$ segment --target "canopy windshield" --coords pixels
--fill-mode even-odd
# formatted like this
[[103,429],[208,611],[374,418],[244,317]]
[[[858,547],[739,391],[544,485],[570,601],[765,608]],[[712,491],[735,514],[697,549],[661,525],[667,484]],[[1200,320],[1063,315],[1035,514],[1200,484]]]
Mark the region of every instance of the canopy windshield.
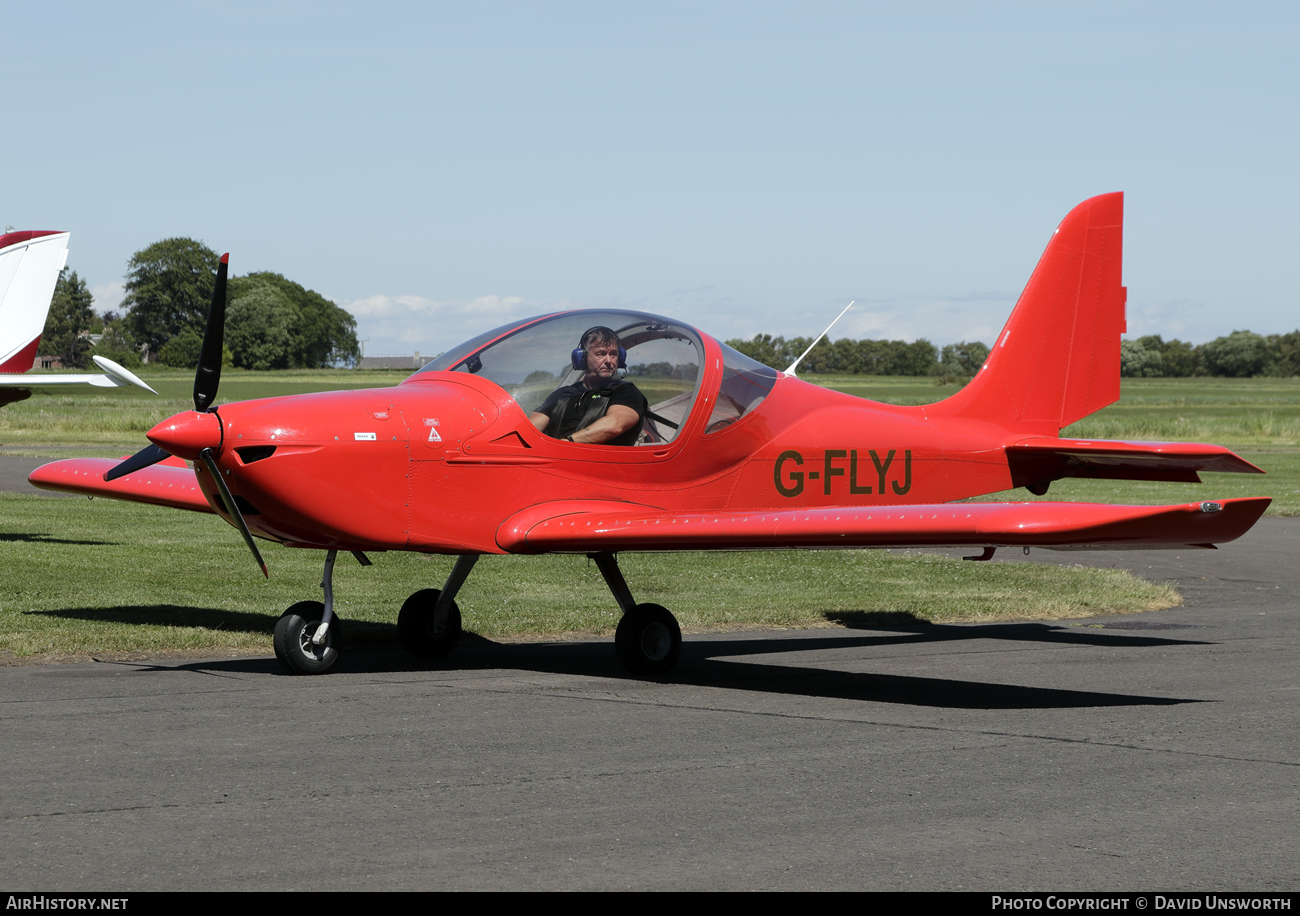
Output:
[[554,389],[577,382],[585,373],[574,369],[571,355],[586,331],[599,325],[614,330],[627,353],[626,368],[621,374],[644,393],[651,408],[638,444],[658,444],[672,439],[683,425],[698,393],[704,350],[700,336],[693,328],[670,319],[639,312],[610,310],[567,313],[539,319],[528,319],[492,330],[449,351],[420,370],[419,374],[435,371],[467,372],[487,378],[506,389],[527,413],[538,409]]

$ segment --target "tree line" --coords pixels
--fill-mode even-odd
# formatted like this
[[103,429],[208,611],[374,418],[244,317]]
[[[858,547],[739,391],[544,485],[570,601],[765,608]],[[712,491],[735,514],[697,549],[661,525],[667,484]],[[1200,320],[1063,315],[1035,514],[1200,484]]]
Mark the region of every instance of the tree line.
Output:
[[[1121,342],[1121,375],[1127,377],[1189,377],[1196,376],[1241,377],[1265,376],[1288,377],[1300,375],[1300,329],[1287,334],[1262,335],[1240,330],[1197,346],[1177,339],[1166,341],[1158,334]],[[961,342],[939,348],[924,338],[912,342],[845,338],[833,342],[823,337],[799,366],[801,371],[824,374],[856,374],[905,376],[972,377],[989,357],[989,347],[981,342]],[[807,349],[813,339],[805,337],[787,339],[759,333],[749,340],[726,340],[727,345],[772,368],[784,370]]]
[[[824,374],[855,374],[909,376],[973,376],[988,357],[989,348],[981,342],[962,342],[938,348],[924,337],[913,342],[846,338],[833,341],[823,337],[800,364],[800,371]],[[727,340],[726,345],[774,369],[783,370],[808,349],[813,338],[795,337],[788,340],[766,334],[759,334],[749,340]]]
[[[93,299],[84,280],[66,268],[59,276],[42,339],[42,352],[61,355],[65,367],[89,368],[92,354],[105,356],[133,369],[139,367],[146,356],[172,368],[193,368],[197,365],[220,256],[202,243],[186,238],[164,239],[136,252],[128,262],[122,312],[94,313]],[[228,280],[224,365],[259,370],[354,365],[359,357],[355,317],[318,293],[273,272],[254,272]]]
[[1268,376],[1273,377],[1289,377],[1300,375],[1300,329],[1286,334],[1261,335],[1248,331],[1236,331],[1203,344],[1195,346],[1180,340],[1164,341],[1159,334],[1121,342],[1121,374],[1127,377],[1186,377],[1195,376],[1240,377]]

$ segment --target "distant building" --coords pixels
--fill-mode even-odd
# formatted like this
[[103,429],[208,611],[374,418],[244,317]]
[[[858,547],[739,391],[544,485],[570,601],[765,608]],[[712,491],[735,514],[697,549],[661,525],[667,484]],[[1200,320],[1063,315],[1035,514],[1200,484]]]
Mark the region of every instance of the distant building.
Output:
[[[62,354],[38,355],[34,358],[32,369],[60,369],[65,368]],[[103,334],[91,334],[83,330],[79,336],[89,339],[92,345],[96,345],[102,340]]]
[[364,356],[359,359],[356,368],[361,369],[403,369],[418,370],[437,357],[424,357],[416,350],[413,356]]

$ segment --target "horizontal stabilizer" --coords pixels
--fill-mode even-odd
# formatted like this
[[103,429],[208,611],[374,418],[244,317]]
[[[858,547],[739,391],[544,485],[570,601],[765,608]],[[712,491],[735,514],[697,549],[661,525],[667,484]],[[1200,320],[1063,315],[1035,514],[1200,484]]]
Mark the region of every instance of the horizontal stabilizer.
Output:
[[1037,437],[1022,440],[1006,448],[1014,486],[1018,487],[1070,477],[1080,478],[1200,482],[1198,471],[1263,474],[1262,470],[1224,447],[1208,444],[1064,439],[1052,437]]
[[92,358],[106,374],[48,374],[44,373],[28,374],[0,375],[0,387],[28,389],[41,389],[86,384],[96,387],[107,388],[134,386],[156,394],[155,390],[128,370],[111,360],[95,354]]
[[201,512],[214,512],[198,485],[196,475],[183,460],[173,457],[111,482],[105,482],[103,475],[119,464],[120,460],[97,458],[82,458],[57,461],[39,467],[28,476],[29,483],[40,489],[98,497],[131,501]]
[[650,551],[716,549],[846,548],[928,546],[997,546],[1170,548],[1221,543],[1239,538],[1255,523],[1272,501],[1267,498],[1243,498],[1183,505],[1154,507],[1052,502],[1008,503],[950,503],[931,505],[738,512],[670,512],[639,505],[607,501],[565,501],[542,504],[516,514],[498,529],[497,545],[511,553]]

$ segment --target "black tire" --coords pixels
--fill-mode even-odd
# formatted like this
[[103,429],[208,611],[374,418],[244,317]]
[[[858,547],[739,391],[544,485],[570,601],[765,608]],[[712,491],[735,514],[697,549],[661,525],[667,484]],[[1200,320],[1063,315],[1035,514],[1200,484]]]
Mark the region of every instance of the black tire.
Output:
[[304,601],[291,606],[279,619],[275,627],[273,641],[276,656],[290,674],[321,674],[329,670],[336,662],[343,642],[341,620],[337,614],[333,615],[324,645],[316,646],[311,641],[324,615],[324,604],[316,601]]
[[443,633],[435,635],[433,631],[434,610],[440,595],[440,589],[425,589],[410,595],[400,610],[397,623],[399,640],[403,648],[411,655],[418,658],[444,657],[454,649],[461,635],[462,627],[461,614],[457,604],[452,600],[448,615],[447,627]]
[[680,653],[682,640],[680,628],[675,618],[667,609],[655,604],[639,604],[632,612],[624,614],[616,630],[615,641],[616,653],[620,663],[629,673],[639,676],[664,674],[675,667]]

